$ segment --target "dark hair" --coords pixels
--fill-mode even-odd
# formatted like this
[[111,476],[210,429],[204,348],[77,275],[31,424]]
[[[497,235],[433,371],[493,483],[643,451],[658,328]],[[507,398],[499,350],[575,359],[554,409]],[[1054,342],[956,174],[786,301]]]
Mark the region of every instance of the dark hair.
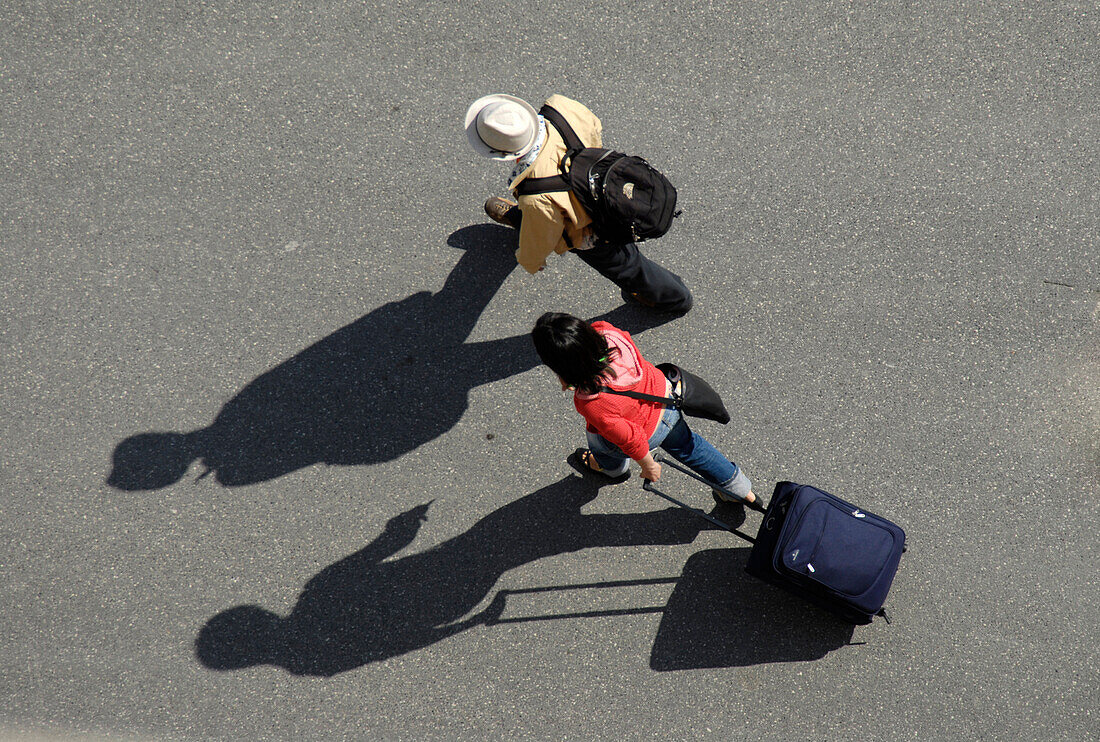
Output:
[[606,376],[614,377],[614,372],[610,368],[610,360],[618,354],[617,349],[611,348],[604,337],[587,322],[569,314],[548,312],[539,318],[531,334],[537,352],[542,362],[552,370],[568,385],[590,394],[597,393]]

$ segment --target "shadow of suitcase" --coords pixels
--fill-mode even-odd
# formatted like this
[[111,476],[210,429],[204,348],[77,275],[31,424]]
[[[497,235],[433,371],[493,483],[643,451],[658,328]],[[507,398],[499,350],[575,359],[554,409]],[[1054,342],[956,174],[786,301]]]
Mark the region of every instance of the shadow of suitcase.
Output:
[[[815,487],[786,481],[777,484],[770,503],[765,510],[758,500],[745,506],[763,512],[763,520],[755,539],[706,513],[672,498],[647,481],[643,485],[646,490],[699,515],[753,544],[745,569],[749,574],[816,604],[851,624],[869,624],[877,614],[889,621],[883,606],[906,547],[904,531],[896,524]],[[667,457],[657,456],[657,460],[715,489],[721,489]],[[738,499],[732,492],[724,491],[728,496]]]

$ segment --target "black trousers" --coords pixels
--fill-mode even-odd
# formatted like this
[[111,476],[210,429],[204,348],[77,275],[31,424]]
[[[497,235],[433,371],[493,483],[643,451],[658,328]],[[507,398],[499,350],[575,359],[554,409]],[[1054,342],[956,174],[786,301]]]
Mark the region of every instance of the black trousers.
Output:
[[646,257],[635,243],[618,244],[598,240],[594,247],[584,250],[571,250],[574,254],[621,289],[625,300],[632,301],[664,311],[685,313],[691,309],[693,302],[691,292],[679,276]]
[[[594,247],[584,250],[572,250],[579,258],[620,288],[624,299],[664,311],[686,313],[693,306],[693,298],[690,291],[680,277],[646,257],[635,243],[614,243],[598,240]],[[518,230],[522,220],[522,212],[514,205],[503,217]]]

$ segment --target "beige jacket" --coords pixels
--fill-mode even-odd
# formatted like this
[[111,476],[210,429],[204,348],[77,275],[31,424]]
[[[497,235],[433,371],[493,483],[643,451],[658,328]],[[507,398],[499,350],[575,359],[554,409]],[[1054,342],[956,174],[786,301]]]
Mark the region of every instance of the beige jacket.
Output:
[[[545,258],[553,252],[561,254],[574,247],[580,247],[591,235],[591,219],[573,194],[568,191],[519,196],[518,203],[523,215],[516,258],[520,265],[531,274],[545,267]],[[565,117],[585,146],[602,147],[602,123],[588,108],[578,102],[560,95],[553,95],[545,101]],[[566,145],[557,130],[547,121],[546,140],[534,162],[514,179],[508,187],[514,192],[520,182],[528,177],[546,177],[560,174],[560,163],[566,152]]]

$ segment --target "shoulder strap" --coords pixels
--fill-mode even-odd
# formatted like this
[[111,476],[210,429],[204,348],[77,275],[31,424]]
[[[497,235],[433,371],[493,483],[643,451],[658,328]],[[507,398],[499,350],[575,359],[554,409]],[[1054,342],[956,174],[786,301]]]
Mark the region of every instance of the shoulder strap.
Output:
[[[564,162],[569,159],[585,147],[568,122],[557,110],[545,103],[539,110],[539,114],[552,124],[562,136],[567,148],[567,152],[562,165],[564,170]],[[571,191],[571,186],[564,174],[537,178],[526,178],[517,186],[516,191],[517,196],[538,194],[550,192]]]
[[544,104],[538,112],[558,130],[566,144],[567,148],[570,153],[584,149],[585,146],[562,114],[548,104]]
[[605,386],[602,386],[598,388],[602,392],[629,397],[646,401],[661,403],[667,406],[677,409],[682,409],[682,400],[678,398],[670,398],[629,391],[623,391],[615,390]]
[[560,133],[566,146],[567,151],[561,165],[564,174],[537,178],[526,178],[517,187],[516,192],[517,196],[572,190],[570,183],[565,174],[565,163],[586,147],[561,113],[548,104],[544,104],[537,113],[542,116]]
[[518,196],[560,191],[570,191],[571,188],[565,177],[561,175],[536,178],[529,177],[522,180],[516,188],[516,193]]

